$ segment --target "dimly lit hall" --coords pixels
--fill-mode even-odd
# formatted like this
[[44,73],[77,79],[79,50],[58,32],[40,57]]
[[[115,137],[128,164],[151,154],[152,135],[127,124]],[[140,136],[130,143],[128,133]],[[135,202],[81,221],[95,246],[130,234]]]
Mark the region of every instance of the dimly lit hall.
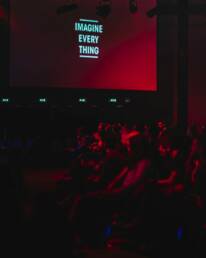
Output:
[[1,222],[3,248],[7,256],[15,255],[28,257],[107,258],[206,258],[206,89],[205,85],[206,49],[206,0],[200,0],[63,0],[45,0],[41,1],[27,0],[0,0],[0,160],[2,189]]

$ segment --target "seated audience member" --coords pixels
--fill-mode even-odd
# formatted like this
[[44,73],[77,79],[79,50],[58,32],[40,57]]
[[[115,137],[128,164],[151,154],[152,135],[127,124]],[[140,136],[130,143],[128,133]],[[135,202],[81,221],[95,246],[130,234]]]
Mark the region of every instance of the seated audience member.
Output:
[[184,136],[173,130],[165,133],[159,140],[159,144],[158,148],[159,152],[159,162],[158,167],[159,173],[158,177],[157,184],[160,190],[162,190],[165,194],[170,195],[174,194],[176,192],[183,191],[184,187],[183,183],[184,181],[184,164],[185,158],[184,149],[185,143]]
[[[65,206],[68,200],[74,199],[76,195],[82,195],[89,192],[105,189],[109,182],[114,179],[125,165],[127,157],[127,153],[123,147],[120,141],[120,135],[118,131],[115,131],[113,127],[108,124],[105,130],[101,140],[101,148],[94,148],[95,140],[94,138],[94,142],[88,142],[88,144],[84,146],[84,151],[79,153],[79,154],[74,160],[70,169],[70,173],[69,174],[70,178],[69,182],[63,183],[64,187]],[[64,200],[61,201],[63,205]]]
[[92,224],[96,230],[102,231],[101,230],[102,223],[108,219],[112,220],[111,219],[112,212],[118,212],[119,210],[126,209],[133,212],[138,206],[138,202],[139,196],[143,193],[144,187],[147,181],[150,176],[151,167],[151,163],[150,158],[148,154],[148,146],[147,141],[142,135],[137,135],[131,139],[130,144],[130,150],[128,163],[124,166],[119,174],[112,180],[110,180],[104,190],[90,193],[83,196],[78,196],[74,204],[70,214],[70,217],[75,223],[78,227],[79,231],[85,232],[90,229]]
[[189,199],[191,205],[195,206],[197,208],[203,208],[205,201],[205,195],[204,188],[205,190],[204,184],[205,180],[206,154],[206,139],[205,134],[204,132],[197,136],[193,137],[192,139],[190,148],[186,164],[185,163],[186,171],[185,181],[186,189],[186,196],[188,201]]
[[205,214],[206,206],[206,189],[205,185],[206,181],[206,133],[205,133],[201,136],[200,141],[200,145],[199,150],[200,148],[200,154],[199,161],[197,165],[197,172],[193,175],[194,189],[198,197],[198,201],[197,205],[201,208],[203,209],[203,210]]
[[191,143],[189,149],[189,151],[186,162],[185,163],[185,168],[186,172],[185,177],[185,181],[186,193],[190,195],[194,192],[194,187],[196,180],[197,173],[199,169],[200,165],[201,154],[200,151],[200,141],[198,137],[195,137],[191,139]]
[[110,127],[105,131],[103,139],[102,138],[104,149],[104,153],[100,169],[99,185],[99,189],[105,189],[109,182],[115,178],[126,164],[127,154],[126,150],[124,148],[121,143],[120,137],[120,133],[114,130],[114,128]]

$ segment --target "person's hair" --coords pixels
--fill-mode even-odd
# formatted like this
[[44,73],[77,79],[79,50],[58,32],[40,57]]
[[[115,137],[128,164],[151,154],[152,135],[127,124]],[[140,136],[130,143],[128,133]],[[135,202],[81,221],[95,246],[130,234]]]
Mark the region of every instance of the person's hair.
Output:
[[105,147],[112,148],[113,148],[117,147],[120,143],[121,142],[120,133],[116,132],[111,126],[110,128],[106,130],[102,140],[104,141],[105,145]]
[[133,137],[129,140],[132,162],[134,162],[143,158],[148,158],[149,154],[149,143],[146,137],[140,134],[137,135]]

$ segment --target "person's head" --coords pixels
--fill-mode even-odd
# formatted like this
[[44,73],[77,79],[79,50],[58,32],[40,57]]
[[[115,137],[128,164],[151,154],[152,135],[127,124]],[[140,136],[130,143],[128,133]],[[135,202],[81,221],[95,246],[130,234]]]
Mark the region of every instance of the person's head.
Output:
[[133,137],[130,138],[129,143],[130,149],[130,153],[134,158],[138,160],[143,158],[147,158],[149,153],[149,145],[148,141],[145,136],[141,135],[143,134],[138,134]]
[[186,143],[186,138],[183,132],[177,128],[173,128],[166,130],[160,138],[159,140],[158,147],[158,148],[160,155],[164,157],[168,155],[173,159],[175,159],[184,148]]
[[116,131],[111,127],[108,127],[103,136],[102,139],[104,143],[105,148],[111,149],[115,149],[116,148],[120,145],[121,141],[120,133]]

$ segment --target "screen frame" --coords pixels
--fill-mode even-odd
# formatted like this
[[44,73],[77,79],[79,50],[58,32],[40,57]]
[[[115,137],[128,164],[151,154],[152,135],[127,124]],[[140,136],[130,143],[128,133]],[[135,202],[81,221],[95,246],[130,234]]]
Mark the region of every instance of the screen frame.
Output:
[[[13,109],[22,108],[34,108],[39,107],[37,103],[37,98],[42,97],[47,97],[49,101],[43,107],[62,109],[66,108],[67,112],[73,112],[74,117],[77,108],[82,108],[81,113],[86,108],[90,108],[90,113],[97,112],[97,109],[106,110],[103,112],[109,112],[115,109],[119,104],[123,105],[123,108],[119,109],[120,112],[124,111],[124,108],[130,112],[135,112],[136,116],[141,115],[145,116],[146,112],[147,116],[152,118],[159,117],[165,118],[169,121],[172,121],[174,100],[173,99],[174,90],[172,85],[170,82],[166,88],[165,85],[165,78],[160,73],[164,66],[161,61],[164,54],[161,50],[162,46],[163,23],[161,17],[157,16],[157,34],[156,41],[157,46],[156,53],[157,57],[156,62],[157,91],[123,90],[102,89],[58,88],[50,88],[46,87],[38,88],[11,87],[10,82],[10,22],[7,26],[5,37],[7,40],[6,49],[4,53],[5,57],[5,63],[4,67],[6,80],[2,80],[2,85],[0,89],[1,97],[7,97],[11,98],[10,103],[5,105],[1,103],[0,104],[4,111],[4,107]],[[118,105],[109,104],[107,99],[112,97],[120,98]],[[80,97],[85,97],[89,99],[87,105],[81,105],[77,102]],[[126,98],[131,98],[131,103],[126,105],[122,102]],[[10,11],[9,13],[9,23],[10,21]],[[158,5],[159,1],[160,0],[156,0]],[[144,108],[144,112],[142,112],[142,108]]]

